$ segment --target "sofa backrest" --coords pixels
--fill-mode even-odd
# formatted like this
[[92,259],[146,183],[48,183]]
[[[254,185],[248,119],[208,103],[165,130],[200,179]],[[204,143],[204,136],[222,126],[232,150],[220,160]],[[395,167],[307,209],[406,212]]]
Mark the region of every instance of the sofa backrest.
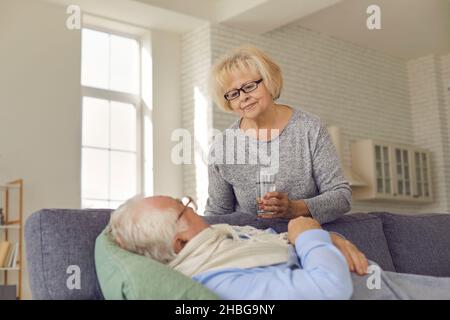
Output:
[[395,268],[396,272],[427,275],[439,277],[450,277],[450,214],[421,214],[419,215],[395,214],[383,212],[371,213],[382,220],[384,232],[387,240]]
[[[328,231],[333,231],[342,235],[352,242],[365,254],[367,258],[378,263],[383,270],[390,271],[395,271],[394,265],[391,257],[386,239],[383,232],[383,227],[382,220],[376,216],[365,213],[352,213],[344,216],[330,223],[324,224],[323,228]],[[272,228],[278,232],[287,232],[287,221],[279,219],[261,219],[251,215],[240,213],[234,213],[230,215],[221,215],[204,217],[212,224],[217,223],[228,223],[236,225],[251,225],[260,229]]]
[[329,231],[336,231],[344,236],[363,252],[368,259],[377,263],[384,271],[396,271],[389,249],[387,240],[383,231],[383,227],[382,220],[376,216],[365,213],[355,213],[353,214],[346,215],[331,223],[325,224],[324,223],[323,228]]
[[[28,267],[31,291],[34,299],[103,299],[95,270],[94,251],[96,238],[105,227],[109,220],[111,209],[88,209],[80,210],[58,209],[45,209],[34,213],[27,219],[25,227],[25,236]],[[378,262],[385,270],[394,270],[381,226],[381,220],[367,214],[351,214],[343,217],[332,223],[327,224],[323,228],[338,232],[342,234],[361,248],[368,258]],[[270,220],[257,218],[248,214],[234,213],[229,215],[204,217],[210,224],[223,223],[228,223],[236,225],[250,225],[263,229],[271,227],[279,232],[287,231],[287,222],[279,219]],[[78,271],[80,272],[80,288],[68,288],[67,283],[68,279]]]
[[[30,286],[33,299],[45,300],[60,299],[103,299],[95,270],[94,251],[96,238],[105,227],[109,220],[111,209],[93,210],[45,209],[34,213],[27,220],[25,226],[25,234],[26,254]],[[67,282],[70,276],[79,271],[81,289],[69,289]]]

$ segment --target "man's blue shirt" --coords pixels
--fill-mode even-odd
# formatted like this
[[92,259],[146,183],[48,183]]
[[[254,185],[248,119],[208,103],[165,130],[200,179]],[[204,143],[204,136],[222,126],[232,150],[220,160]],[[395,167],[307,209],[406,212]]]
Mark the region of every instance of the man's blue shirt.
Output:
[[353,289],[349,268],[343,255],[332,243],[329,233],[320,229],[304,231],[295,241],[295,248],[291,247],[287,263],[269,266],[244,269],[236,268],[230,268],[211,271],[194,276],[193,279],[210,289],[223,299],[242,300],[278,299],[282,300],[293,299],[350,299]]

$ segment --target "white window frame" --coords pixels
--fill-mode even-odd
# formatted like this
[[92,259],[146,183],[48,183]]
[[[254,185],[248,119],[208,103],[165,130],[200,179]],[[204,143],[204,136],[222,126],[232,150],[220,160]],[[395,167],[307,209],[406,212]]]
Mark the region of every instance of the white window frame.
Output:
[[[81,106],[83,109],[83,98],[87,97],[132,104],[136,109],[136,194],[142,194],[145,188],[144,185],[144,151],[143,139],[144,131],[144,113],[141,95],[142,81],[142,58],[141,54],[142,44],[140,40],[137,36],[117,31],[90,25],[84,25],[82,29],[87,29],[127,38],[137,41],[138,45],[138,70],[139,74],[138,91],[136,94],[129,93],[112,90],[86,86],[82,85],[82,79],[80,76],[81,92]],[[81,152],[85,148],[101,150],[125,152],[124,150],[120,150],[98,147],[84,146],[82,141],[81,144]],[[83,198],[83,190],[81,190],[81,206],[84,200],[103,201],[120,201],[122,200],[109,198],[107,199]],[[108,188],[110,188],[110,182],[108,179]],[[81,179],[83,179],[82,170],[81,171]],[[83,165],[82,158],[81,160],[81,165]],[[80,75],[82,68],[81,64]],[[83,184],[81,183],[81,189]]]

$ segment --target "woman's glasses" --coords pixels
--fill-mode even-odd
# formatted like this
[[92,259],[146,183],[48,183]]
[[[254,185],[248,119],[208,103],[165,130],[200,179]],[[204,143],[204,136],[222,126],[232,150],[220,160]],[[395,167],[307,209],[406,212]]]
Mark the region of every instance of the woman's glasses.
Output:
[[240,95],[240,91],[243,91],[244,93],[248,93],[253,91],[257,89],[259,84],[264,80],[260,78],[260,80],[249,82],[245,84],[238,89],[235,89],[231,90],[224,94],[224,98],[229,101],[233,100],[239,97]]

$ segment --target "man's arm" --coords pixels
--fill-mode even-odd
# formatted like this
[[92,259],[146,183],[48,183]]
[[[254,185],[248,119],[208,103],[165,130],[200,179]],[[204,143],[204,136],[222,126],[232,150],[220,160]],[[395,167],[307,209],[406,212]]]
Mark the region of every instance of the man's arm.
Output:
[[329,232],[332,242],[339,250],[343,254],[346,259],[348,265],[351,272],[355,272],[359,275],[363,275],[367,274],[367,270],[369,265],[369,263],[364,253],[359,250],[356,246],[340,234],[335,232]]
[[303,269],[290,269],[285,265],[281,265],[247,269],[226,269],[208,272],[195,276],[194,280],[198,281],[225,299],[282,299],[349,299],[353,293],[353,288],[346,260],[342,255],[332,244],[329,234],[321,229],[313,229],[301,233],[295,240],[296,252],[302,263]]

